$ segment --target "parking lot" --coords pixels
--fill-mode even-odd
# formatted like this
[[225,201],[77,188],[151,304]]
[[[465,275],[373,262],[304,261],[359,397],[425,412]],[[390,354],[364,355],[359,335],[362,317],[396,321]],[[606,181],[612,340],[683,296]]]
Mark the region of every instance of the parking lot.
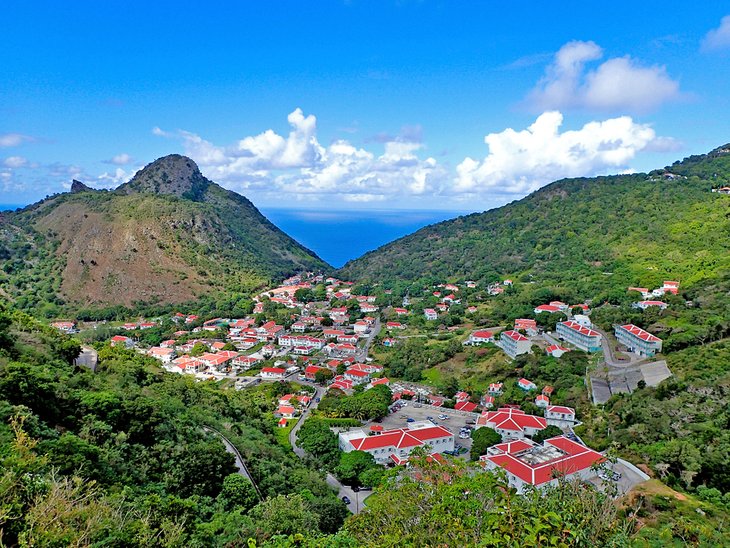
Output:
[[[406,427],[408,423],[406,419],[411,418],[415,421],[423,421],[428,420],[428,417],[432,417],[436,423],[446,428],[456,435],[455,443],[470,450],[472,441],[470,437],[466,439],[460,439],[459,436],[460,429],[465,426],[474,426],[473,424],[467,425],[467,421],[471,420],[475,422],[479,415],[476,413],[465,413],[449,409],[435,407],[428,405],[415,403],[409,401],[405,407],[395,411],[384,418],[380,424],[386,430]],[[468,452],[459,456],[466,459],[470,456]],[[448,419],[438,419],[439,415],[446,415]],[[369,423],[365,426],[366,430],[370,425],[375,423]]]

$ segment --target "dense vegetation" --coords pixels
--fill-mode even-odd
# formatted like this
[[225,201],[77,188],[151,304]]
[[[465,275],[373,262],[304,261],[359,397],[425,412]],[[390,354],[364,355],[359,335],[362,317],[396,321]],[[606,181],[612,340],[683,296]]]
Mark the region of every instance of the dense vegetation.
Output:
[[[275,397],[260,390],[249,393],[222,389],[213,383],[197,383],[189,378],[161,372],[154,361],[127,350],[104,348],[96,374],[69,364],[79,350],[78,343],[43,326],[25,314],[3,308],[0,312],[0,458],[3,472],[0,478],[0,527],[3,545],[48,545],[201,546],[243,544],[249,537],[263,541],[273,536],[303,531],[329,533],[337,531],[348,511],[332,493],[321,474],[302,465],[295,456],[276,443],[271,411]],[[249,482],[237,474],[233,457],[207,426],[224,433],[242,453],[263,497],[261,501]]]
[[676,177],[668,179],[663,170],[644,174],[562,180],[546,186],[526,198],[487,212],[465,216],[424,228],[346,264],[340,273],[347,278],[387,282],[424,279],[443,281],[471,279],[488,282],[511,276],[543,285],[566,284],[593,293],[606,288],[636,285],[656,287],[665,279],[678,279],[687,287],[711,279],[730,268],[730,252],[728,240],[730,197],[710,192],[712,188],[730,179],[730,154],[725,150],[667,167]]

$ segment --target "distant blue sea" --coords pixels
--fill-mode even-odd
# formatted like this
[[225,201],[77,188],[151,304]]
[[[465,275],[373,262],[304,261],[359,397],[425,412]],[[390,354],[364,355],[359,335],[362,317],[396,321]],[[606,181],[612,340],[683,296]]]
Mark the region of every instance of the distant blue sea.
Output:
[[0,204],[0,211],[13,210],[24,207],[24,204]]
[[399,210],[367,211],[325,211],[260,208],[263,214],[281,229],[306,247],[313,251],[330,264],[336,267],[344,265],[348,260],[356,258],[367,252],[415,231],[427,225],[454,218],[468,212],[450,211]]

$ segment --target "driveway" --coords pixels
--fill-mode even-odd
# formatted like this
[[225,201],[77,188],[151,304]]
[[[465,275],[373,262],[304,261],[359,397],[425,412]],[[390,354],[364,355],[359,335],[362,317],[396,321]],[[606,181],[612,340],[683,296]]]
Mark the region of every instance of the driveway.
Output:
[[289,433],[289,441],[295,454],[300,458],[304,458],[306,452],[296,444],[297,440],[297,433],[306,419],[319,404],[317,400],[321,398],[325,391],[324,388],[316,385],[300,381],[301,384],[306,384],[313,387],[316,390],[309,407],[305,409],[298,419],[295,425]]
[[81,352],[78,357],[74,360],[75,365],[86,367],[92,371],[95,371],[97,366],[98,356],[97,352],[94,348],[83,346]]

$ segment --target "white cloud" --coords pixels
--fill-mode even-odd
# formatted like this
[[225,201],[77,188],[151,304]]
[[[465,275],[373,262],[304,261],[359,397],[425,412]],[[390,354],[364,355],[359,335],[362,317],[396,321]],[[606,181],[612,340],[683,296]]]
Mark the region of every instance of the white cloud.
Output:
[[29,136],[18,133],[7,133],[3,134],[0,134],[0,147],[6,148],[9,147],[15,147],[27,142],[31,142],[35,140],[34,138]]
[[564,116],[555,110],[541,114],[533,124],[526,129],[519,131],[509,128],[499,133],[491,133],[484,138],[490,152],[481,162],[467,157],[457,168],[457,176],[454,181],[454,191],[468,193],[481,193],[485,191],[525,194],[555,180],[566,177],[589,176],[610,171],[624,170],[639,150],[644,149],[656,140],[655,131],[647,125],[635,123],[630,117],[626,116],[587,123],[579,130],[559,132]]
[[[244,137],[231,146],[218,146],[191,132],[179,130],[175,135],[182,140],[185,153],[194,159],[209,178],[235,189],[250,189],[277,192],[290,199],[333,197],[352,202],[381,201],[393,195],[421,195],[437,187],[436,182],[445,179],[445,173],[433,158],[422,159],[416,154],[424,145],[410,140],[420,136],[420,128],[416,126],[402,130],[399,136],[384,143],[384,152],[379,155],[353,145],[345,140],[337,140],[327,146],[322,145],[317,138],[317,121],[314,115],[306,115],[298,108],[287,117],[291,128],[287,136],[283,136],[270,129],[257,135]],[[156,128],[156,135],[171,136],[168,132]]]
[[110,163],[116,165],[126,165],[132,162],[133,158],[129,154],[125,153],[121,153],[116,155],[105,163]]
[[730,15],[729,15],[722,18],[720,25],[718,28],[710,30],[705,36],[702,42],[702,49],[706,51],[730,48]]
[[21,156],[10,156],[3,161],[3,166],[11,168],[20,168],[26,166],[28,163],[27,159]]
[[680,98],[679,83],[668,75],[665,68],[660,66],[643,66],[629,56],[610,58],[591,70],[586,69],[589,63],[603,58],[603,50],[594,42],[573,41],[566,44],[556,53],[544,76],[528,96],[527,104],[540,111],[555,109],[588,109],[607,111],[618,111],[645,112],[656,108],[662,104]]

